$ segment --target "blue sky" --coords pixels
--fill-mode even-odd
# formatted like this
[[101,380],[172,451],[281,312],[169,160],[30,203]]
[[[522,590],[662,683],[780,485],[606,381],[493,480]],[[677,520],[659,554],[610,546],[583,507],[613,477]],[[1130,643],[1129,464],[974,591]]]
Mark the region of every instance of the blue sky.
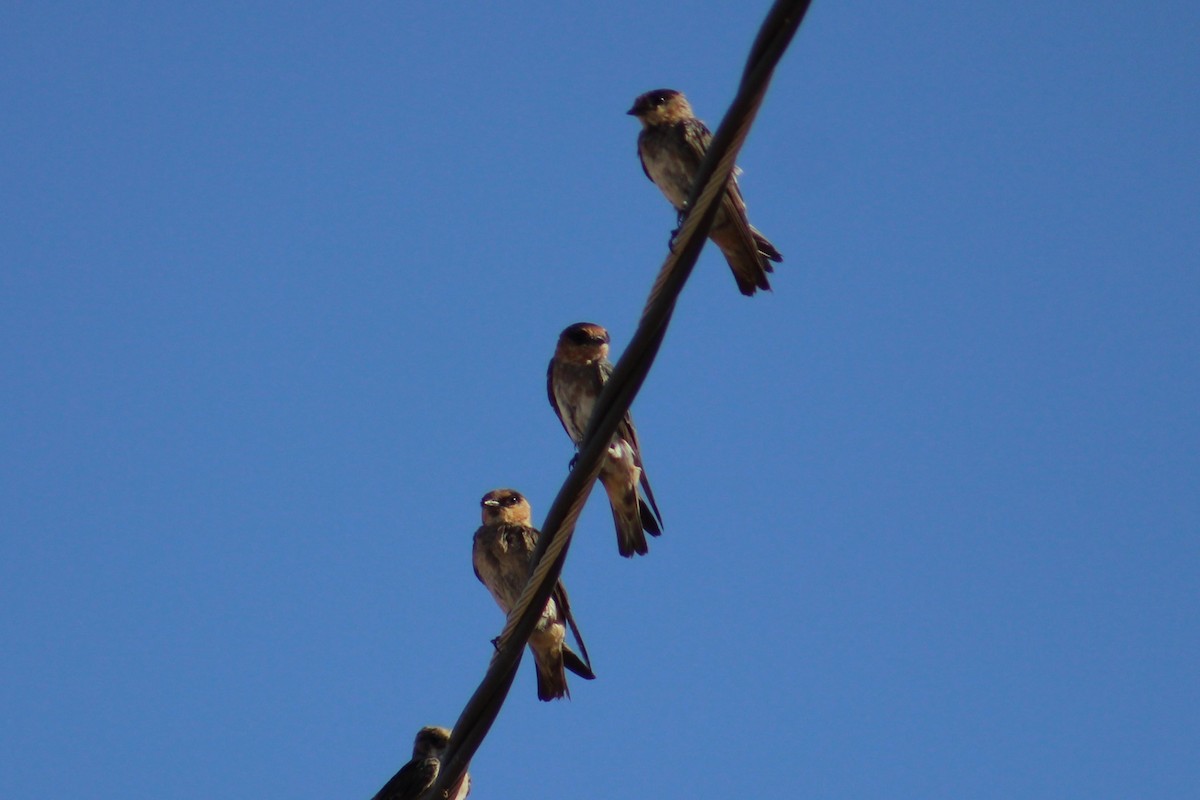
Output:
[[[678,87],[714,127],[726,110],[766,3],[440,4],[10,4],[0,11],[0,342],[0,786],[10,798],[77,792],[93,798],[370,797],[403,761],[421,724],[452,724],[483,673],[503,619],[468,563],[480,495],[499,485],[521,489],[542,519],[573,452],[545,398],[544,370],[560,328],[583,319],[607,325],[618,352],[632,333],[675,217],[637,165],[630,101],[648,88]],[[982,4],[817,2],[783,62],[740,160],[751,218],[785,254],[770,295],[743,299],[718,253],[706,249],[634,412],[667,531],[634,563],[618,558],[608,509],[594,501],[585,512],[564,574],[599,677],[562,704],[538,704],[529,659],[473,767],[476,797],[723,797],[735,794],[832,798],[1181,798],[1200,783],[1199,576],[1200,329],[1200,13],[1194,5],[1052,2],[1025,8]]]

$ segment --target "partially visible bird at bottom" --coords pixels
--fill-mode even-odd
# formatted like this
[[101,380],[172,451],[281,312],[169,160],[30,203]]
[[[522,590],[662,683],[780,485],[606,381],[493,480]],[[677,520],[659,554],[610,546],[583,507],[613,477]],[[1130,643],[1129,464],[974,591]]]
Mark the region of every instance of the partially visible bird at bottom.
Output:
[[[592,416],[594,405],[614,369],[608,358],[610,337],[606,329],[594,323],[580,322],[567,327],[560,335],[547,371],[547,389],[550,403],[571,440],[579,447]],[[647,532],[656,537],[662,533],[662,519],[642,463],[641,448],[631,415],[627,412],[618,426],[604,457],[599,477],[608,497],[613,515],[620,555],[627,557],[648,553]],[[644,501],[639,495],[639,485],[646,496]]]
[[[643,127],[638,137],[638,152],[645,174],[660,189],[682,218],[687,210],[687,201],[695,176],[711,142],[712,134],[703,122],[696,118],[685,96],[673,89],[657,89],[640,95],[627,113],[638,118]],[[782,255],[766,237],[749,223],[746,208],[736,177],[739,171],[735,167],[726,184],[726,190],[708,236],[724,254],[742,294],[751,296],[759,289],[771,290],[767,274],[773,271],[772,262],[782,262]]]
[[[415,800],[433,786],[440,772],[442,756],[449,742],[451,731],[443,727],[427,726],[421,729],[415,737],[411,760],[400,769],[375,796],[372,800]],[[462,777],[446,794],[444,800],[464,800],[470,792],[471,782],[469,773],[464,773]]]
[[[512,489],[497,489],[485,494],[481,501],[483,525],[474,533],[472,558],[475,574],[489,591],[506,616],[516,604],[532,570],[530,559],[540,534],[532,525],[531,507],[524,496]],[[564,670],[568,670],[589,681],[595,678],[586,649],[574,620],[564,585],[559,581],[547,602],[528,643],[535,660],[538,700],[548,701],[570,695]],[[568,624],[582,652],[582,658],[570,649],[564,640]]]

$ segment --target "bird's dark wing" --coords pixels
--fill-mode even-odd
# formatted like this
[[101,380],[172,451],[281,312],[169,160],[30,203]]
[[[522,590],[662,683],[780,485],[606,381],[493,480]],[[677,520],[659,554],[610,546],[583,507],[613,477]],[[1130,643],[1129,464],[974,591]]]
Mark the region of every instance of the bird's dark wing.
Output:
[[476,532],[473,537],[472,560],[473,571],[478,580],[482,583],[486,584],[475,563],[475,560],[480,546],[479,543],[479,539],[485,528],[481,527]]
[[[642,459],[640,441],[630,412],[627,411],[617,429],[617,435],[629,442],[633,446],[635,462],[641,470],[640,485],[645,493],[651,509],[661,528],[662,524],[662,518],[654,497]],[[599,363],[597,373],[601,385],[607,382],[613,372],[613,365],[606,360]],[[702,129],[704,124],[698,123]]]
[[595,678],[591,668],[590,658],[571,609],[565,586],[561,580],[558,581],[552,594],[554,600],[564,619],[570,628],[582,656],[582,664],[572,665],[569,661],[568,653],[574,655],[569,649],[564,646],[564,659],[567,660],[566,666],[574,673],[588,680]]
[[[554,600],[560,614],[570,628],[584,660],[577,664],[571,664],[570,657],[579,658],[567,648],[563,648],[566,664],[573,672],[589,680],[594,678],[590,665],[590,658],[575,621],[571,609],[569,599],[563,582],[558,580],[550,597]],[[535,528],[524,526],[505,526],[510,530],[519,530],[526,547],[526,553],[531,556],[541,533]]]
[[[688,146],[688,150],[695,160],[693,167],[697,169],[706,154],[711,142],[712,134],[701,120],[693,118],[680,123],[683,128],[683,139]],[[746,216],[745,204],[735,177],[731,176],[727,189],[725,203],[731,204],[734,210],[739,213],[742,218]],[[739,171],[735,166],[734,175]]]
[[[697,169],[706,154],[712,139],[712,134],[702,121],[693,118],[680,123],[684,130],[684,140],[688,145],[688,149],[695,158],[695,165]],[[746,213],[745,204],[735,177],[738,171],[735,166],[733,175],[728,183],[724,202],[732,206],[736,216],[741,216],[744,220]]]
[[414,800],[432,786],[436,779],[440,770],[440,761],[436,758],[412,759],[399,770],[375,796],[372,800]]
[[554,361],[552,358],[547,369],[547,393],[550,404],[560,422],[570,438],[570,432],[564,420],[555,396],[553,383]]
[[692,175],[703,160],[712,139],[712,134],[701,120],[693,118],[678,123],[683,129],[683,141],[687,146],[684,158],[690,161]]
[[[641,466],[640,459],[640,446],[637,440],[637,434],[632,421],[631,414],[628,410],[617,427],[616,435],[628,441],[634,448],[638,466]],[[595,378],[597,386],[597,396],[603,388],[611,377],[614,368],[611,362],[603,360],[596,363]]]
[[643,143],[646,135],[644,130],[643,132],[639,134],[637,146],[638,157],[644,173],[648,179],[653,180],[646,166],[644,157],[642,153]]

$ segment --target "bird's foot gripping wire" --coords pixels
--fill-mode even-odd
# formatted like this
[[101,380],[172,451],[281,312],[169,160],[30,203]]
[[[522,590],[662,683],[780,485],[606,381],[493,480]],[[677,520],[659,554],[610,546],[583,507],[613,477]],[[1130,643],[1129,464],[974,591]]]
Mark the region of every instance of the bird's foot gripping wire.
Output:
[[571,459],[568,466],[569,471],[573,470],[579,458],[579,453],[577,452]]
[[687,217],[688,213],[687,208],[677,211],[677,227],[671,231],[668,246],[670,251],[674,252],[676,239]]

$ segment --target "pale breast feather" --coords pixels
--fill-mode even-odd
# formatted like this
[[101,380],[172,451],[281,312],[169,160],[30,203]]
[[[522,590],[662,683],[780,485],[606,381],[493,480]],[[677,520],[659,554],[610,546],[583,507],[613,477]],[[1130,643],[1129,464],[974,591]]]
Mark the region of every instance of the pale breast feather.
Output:
[[691,183],[691,177],[678,159],[660,155],[656,157],[644,159],[647,171],[653,181],[672,205],[677,209],[682,209],[686,202]]
[[586,391],[580,391],[576,393],[575,412],[572,416],[571,425],[572,429],[571,437],[578,443],[582,441],[584,433],[593,413],[596,398]]
[[556,381],[555,403],[568,434],[577,445],[581,443],[585,429],[593,411],[595,398],[581,386],[582,381],[565,381]]

